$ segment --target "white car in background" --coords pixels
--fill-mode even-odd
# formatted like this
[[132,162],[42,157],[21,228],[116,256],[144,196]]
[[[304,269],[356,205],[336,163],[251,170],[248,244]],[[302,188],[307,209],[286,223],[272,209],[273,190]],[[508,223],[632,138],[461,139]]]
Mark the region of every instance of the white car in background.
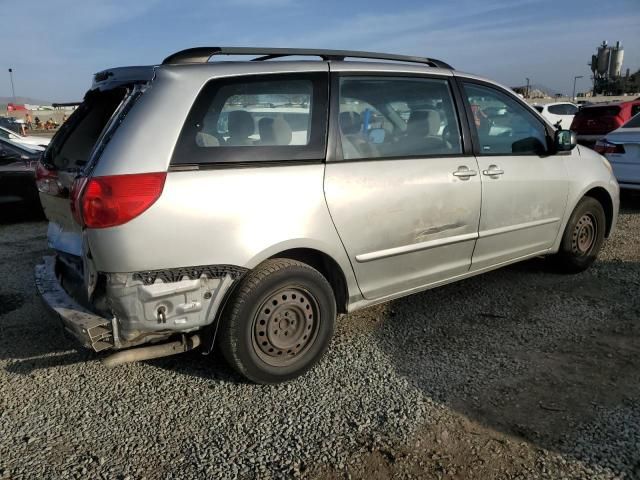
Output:
[[634,116],[619,128],[607,134],[605,138],[597,142],[594,147],[594,150],[607,158],[613,167],[613,171],[617,179],[621,189],[640,190],[640,113]]
[[540,104],[536,104],[532,105],[538,112],[554,126],[560,122],[561,129],[569,130],[575,115],[578,111],[579,107],[572,103],[568,102],[556,102],[558,103]]
[[0,138],[2,138],[18,144],[24,145],[30,148],[40,150],[44,150],[49,143],[51,138],[40,136],[34,136],[30,135],[24,136],[16,132],[5,127],[0,126]]

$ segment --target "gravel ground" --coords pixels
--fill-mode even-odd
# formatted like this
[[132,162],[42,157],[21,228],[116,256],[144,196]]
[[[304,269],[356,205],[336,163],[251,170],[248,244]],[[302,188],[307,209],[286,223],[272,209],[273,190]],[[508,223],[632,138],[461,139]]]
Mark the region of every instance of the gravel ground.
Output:
[[342,317],[331,349],[320,365],[302,379],[282,386],[258,386],[245,383],[218,358],[189,354],[105,370],[94,355],[76,351],[44,309],[33,291],[32,271],[46,249],[46,223],[15,215],[0,225],[0,458],[0,478],[288,478],[292,476],[307,478],[640,478],[640,286],[640,198],[626,198],[615,236],[607,243],[599,261],[588,272],[570,277],[547,272],[542,262],[536,260]]

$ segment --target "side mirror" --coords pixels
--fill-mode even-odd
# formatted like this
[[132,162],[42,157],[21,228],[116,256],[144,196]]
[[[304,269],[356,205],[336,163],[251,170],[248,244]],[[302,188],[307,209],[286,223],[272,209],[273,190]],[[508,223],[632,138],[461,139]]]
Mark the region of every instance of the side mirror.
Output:
[[577,138],[576,133],[570,130],[557,130],[555,133],[555,148],[556,152],[566,151],[570,151],[577,146]]

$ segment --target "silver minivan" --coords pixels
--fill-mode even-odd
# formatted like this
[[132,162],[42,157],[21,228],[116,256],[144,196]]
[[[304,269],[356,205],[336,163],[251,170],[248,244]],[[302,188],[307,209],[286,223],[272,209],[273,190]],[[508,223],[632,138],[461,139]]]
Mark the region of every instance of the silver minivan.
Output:
[[[607,161],[593,151],[577,146],[572,131],[556,130],[510,90],[488,80],[460,72],[436,59],[354,51],[204,47],[177,52],[155,66],[114,68],[97,73],[84,101],[58,132],[44,154],[36,174],[41,200],[49,221],[48,241],[53,253],[36,268],[36,283],[43,299],[57,313],[65,329],[89,349],[112,352],[102,360],[108,366],[196,349],[208,355],[217,345],[232,366],[251,381],[266,383],[286,381],[304,373],[318,361],[329,345],[337,315],[442,285],[536,256],[548,256],[557,270],[581,272],[595,260],[604,240],[615,230],[620,191]],[[210,61],[222,55],[252,55],[249,61]]]

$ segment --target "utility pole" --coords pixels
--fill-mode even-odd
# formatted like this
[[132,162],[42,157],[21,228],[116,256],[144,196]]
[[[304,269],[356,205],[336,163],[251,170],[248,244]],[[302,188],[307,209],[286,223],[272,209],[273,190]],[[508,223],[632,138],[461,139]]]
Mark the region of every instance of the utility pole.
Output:
[[13,69],[11,68],[8,69],[9,73],[11,82],[12,94],[14,104],[16,101],[15,91],[13,77]]
[[525,98],[529,99],[530,87],[530,79],[528,78],[526,78],[526,93]]
[[575,76],[574,79],[573,90],[572,101],[575,102],[576,100],[576,83],[577,79],[583,78],[583,76]]

